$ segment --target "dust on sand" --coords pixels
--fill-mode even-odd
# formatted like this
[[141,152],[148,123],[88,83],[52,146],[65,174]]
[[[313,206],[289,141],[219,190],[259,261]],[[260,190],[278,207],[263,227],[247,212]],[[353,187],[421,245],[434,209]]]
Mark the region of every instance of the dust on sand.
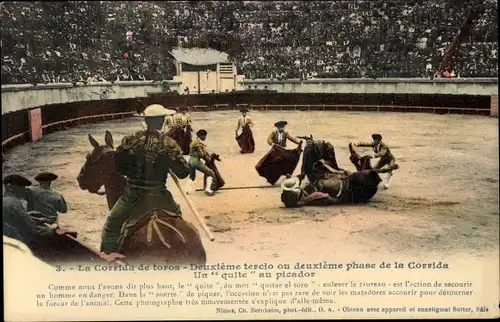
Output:
[[[256,263],[268,261],[293,262],[300,258],[301,262],[345,258],[360,259],[393,257],[414,258],[444,258],[462,256],[498,258],[499,245],[498,166],[498,119],[478,116],[380,113],[253,111],[249,113],[255,124],[253,130],[257,148],[253,154],[240,154],[233,134],[239,114],[236,110],[192,113],[194,133],[202,127],[208,131],[207,145],[223,159],[218,165],[227,187],[266,185],[265,179],[256,174],[255,165],[269,149],[266,140],[276,121],[283,119],[288,120],[287,130],[293,135],[309,135],[332,142],[335,146],[339,166],[352,171],[353,167],[349,160],[348,143],[369,140],[372,132],[381,133],[395,156],[401,168],[394,174],[391,188],[386,191],[380,190],[370,203],[363,205],[285,209],[280,201],[279,183],[271,189],[223,190],[211,198],[198,191],[190,196],[214,233],[216,241],[209,242],[187,204],[171,180],[167,183],[183,210],[184,218],[197,226],[204,241],[210,263],[250,261]],[[60,216],[61,224],[77,230],[81,239],[94,247],[99,248],[101,231],[108,212],[105,198],[80,190],[76,178],[91,147],[86,136],[90,133],[102,144],[106,130],[111,130],[116,143],[125,135],[141,128],[141,120],[136,118],[88,125],[48,135],[40,142],[26,144],[10,151],[5,173],[20,173],[33,178],[40,171],[52,170],[60,176],[53,187],[64,195],[69,205],[69,213]],[[203,177],[197,174],[196,187],[201,189]],[[372,153],[367,148],[361,153]]]

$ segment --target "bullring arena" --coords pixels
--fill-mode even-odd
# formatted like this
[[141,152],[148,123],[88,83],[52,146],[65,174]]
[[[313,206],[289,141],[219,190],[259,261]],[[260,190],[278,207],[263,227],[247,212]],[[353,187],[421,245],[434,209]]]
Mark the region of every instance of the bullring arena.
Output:
[[[171,179],[167,183],[175,198],[180,204],[186,219],[196,225],[202,235],[209,263],[243,261],[250,258],[256,262],[301,260],[306,261],[322,260],[329,261],[348,253],[350,258],[388,255],[423,258],[429,255],[448,257],[463,254],[470,256],[498,256],[498,118],[478,115],[370,111],[328,110],[277,110],[269,105],[266,110],[257,105],[249,112],[255,124],[254,133],[256,148],[254,154],[241,154],[233,135],[239,112],[233,109],[200,111],[190,112],[194,129],[205,128],[209,133],[206,145],[221,156],[222,162],[217,164],[226,183],[225,189],[210,198],[198,190],[190,196],[216,237],[214,242],[209,241]],[[352,171],[354,167],[349,161],[348,143],[366,140],[372,132],[382,131],[401,167],[395,174],[390,190],[380,190],[369,204],[345,206],[286,208],[281,204],[279,183],[273,188],[256,172],[255,165],[269,149],[266,140],[274,122],[283,118],[289,122],[288,131],[294,135],[301,136],[312,134],[314,138],[327,140],[335,145],[339,167]],[[142,129],[142,117],[132,117],[89,124],[63,123],[68,129],[47,134],[39,141],[17,146],[9,151],[5,173],[21,173],[31,178],[41,171],[54,171],[60,176],[53,187],[67,199],[69,212],[60,216],[61,225],[78,231],[80,241],[99,249],[101,231],[108,213],[105,197],[93,195],[79,188],[76,178],[91,148],[88,138],[89,133],[103,145],[105,131],[110,130],[117,145],[124,135]],[[94,102],[87,102],[75,108],[97,114]],[[196,188],[202,188],[202,177],[197,175]],[[257,186],[263,188],[233,189]],[[294,174],[300,170],[300,161]],[[153,96],[143,99],[154,101]]]
[[[2,2],[2,149],[7,158],[3,174],[21,174],[31,179],[42,171],[54,171],[59,177],[52,186],[65,197],[70,211],[60,215],[61,226],[78,232],[78,241],[99,252],[102,227],[108,214],[106,198],[80,189],[77,178],[91,148],[89,133],[103,145],[106,130],[113,134],[115,148],[126,135],[143,128],[141,113],[150,103],[172,108],[189,108],[193,131],[208,130],[207,146],[223,160],[217,164],[226,185],[212,197],[199,190],[189,195],[216,238],[210,242],[187,203],[171,179],[166,182],[186,219],[199,229],[209,263],[248,261],[310,262],[345,258],[365,260],[382,257],[413,258],[487,257],[495,261],[499,256],[498,155],[498,1],[407,1],[379,0],[375,1],[142,1]],[[288,122],[287,130],[294,136],[309,136],[332,143],[340,167],[353,172],[347,144],[370,140],[372,133],[381,133],[399,164],[388,190],[380,189],[367,204],[285,208],[280,199],[280,183],[272,187],[254,168],[271,147],[265,141],[280,119]],[[241,155],[234,135],[241,108],[249,108],[255,145],[255,152]],[[197,174],[196,189],[202,189],[202,175]],[[358,153],[371,155],[370,149],[359,148]],[[300,174],[301,160],[293,174]]]

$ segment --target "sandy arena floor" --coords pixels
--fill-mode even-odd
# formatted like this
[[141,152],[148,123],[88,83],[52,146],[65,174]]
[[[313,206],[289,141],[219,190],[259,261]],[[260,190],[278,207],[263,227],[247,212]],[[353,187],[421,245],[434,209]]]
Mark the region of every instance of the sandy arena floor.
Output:
[[[354,167],[349,163],[347,146],[350,141],[369,140],[372,132],[380,132],[392,150],[401,168],[394,174],[392,187],[388,191],[380,190],[371,203],[362,206],[312,207],[291,210],[282,207],[279,188],[220,191],[216,196],[208,197],[201,192],[192,193],[191,197],[213,231],[216,239],[213,243],[208,240],[172,181],[168,183],[176,199],[181,205],[186,219],[196,224],[202,235],[210,263],[220,262],[251,261],[257,263],[268,261],[327,261],[348,256],[352,258],[375,258],[401,256],[408,258],[443,258],[451,256],[498,257],[499,230],[498,181],[499,174],[498,145],[498,118],[456,115],[326,112],[253,112],[249,114],[255,122],[254,133],[257,148],[253,155],[241,155],[233,134],[240,114],[236,111],[192,113],[194,130],[205,128],[209,133],[207,144],[215,152],[221,155],[222,163],[218,165],[227,187],[265,185],[265,179],[260,177],[254,167],[269,148],[265,141],[276,120],[285,119],[289,122],[288,131],[293,135],[312,135],[318,139],[327,139],[335,145],[339,166],[352,171]],[[69,213],[61,216],[61,223],[78,231],[81,239],[92,246],[99,247],[101,230],[108,212],[105,198],[79,190],[76,178],[91,147],[86,136],[90,133],[103,144],[105,131],[110,129],[117,143],[126,134],[141,128],[141,119],[131,119],[88,125],[49,135],[39,142],[20,146],[10,151],[5,173],[21,173],[31,178],[41,171],[53,171],[60,176],[54,187],[64,195],[69,205]],[[202,188],[202,176],[197,175],[197,188]]]

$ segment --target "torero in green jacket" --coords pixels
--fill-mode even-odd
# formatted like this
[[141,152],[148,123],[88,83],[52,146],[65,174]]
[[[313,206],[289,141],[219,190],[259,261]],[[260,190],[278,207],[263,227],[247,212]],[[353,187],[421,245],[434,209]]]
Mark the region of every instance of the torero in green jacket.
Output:
[[126,185],[123,194],[113,207],[107,219],[102,233],[101,250],[103,258],[112,261],[121,257],[120,252],[127,234],[127,229],[136,222],[139,218],[132,218],[134,214],[134,205],[142,198],[151,193],[157,193],[162,194],[161,203],[161,208],[175,215],[182,216],[180,207],[175,201],[165,185],[170,170],[180,178],[186,178],[189,173],[189,168],[177,143],[162,131],[165,117],[176,112],[157,104],[147,106],[144,112],[147,129],[143,131],[139,131],[132,135],[125,136],[116,151],[115,164],[118,171],[126,177]]

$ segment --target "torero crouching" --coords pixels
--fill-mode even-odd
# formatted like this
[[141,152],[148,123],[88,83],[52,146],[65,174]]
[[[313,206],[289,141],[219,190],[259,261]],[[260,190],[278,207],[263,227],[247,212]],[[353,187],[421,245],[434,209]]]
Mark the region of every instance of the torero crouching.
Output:
[[212,188],[213,183],[216,178],[214,171],[213,171],[205,164],[213,159],[211,158],[219,159],[218,155],[211,153],[208,151],[204,142],[206,139],[208,134],[206,130],[200,129],[196,134],[197,138],[193,142],[190,147],[189,170],[189,179],[186,190],[186,193],[191,193],[196,177],[196,172],[198,171],[204,173],[207,177],[205,189],[205,194],[212,196],[214,192]]

